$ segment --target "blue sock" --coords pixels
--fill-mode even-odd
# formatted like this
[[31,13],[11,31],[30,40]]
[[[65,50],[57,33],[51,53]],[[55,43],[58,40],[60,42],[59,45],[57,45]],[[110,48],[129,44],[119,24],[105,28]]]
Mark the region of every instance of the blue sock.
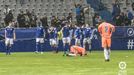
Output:
[[67,52],[71,51],[70,50],[70,45],[68,43],[68,47]]
[[64,49],[64,54],[66,54],[67,50],[67,44],[65,44]]
[[59,48],[55,47],[56,53],[58,53],[58,49]]
[[10,55],[11,53],[10,54],[11,48],[13,46],[6,46],[6,55]]
[[40,48],[40,43],[38,42],[36,42],[36,52],[38,52]]
[[11,47],[10,46],[8,52],[9,56],[11,54],[10,50],[11,52]]
[[53,47],[55,46],[51,46],[52,51],[54,51],[55,48]]
[[8,55],[9,46],[6,46],[6,55]]
[[43,52],[43,43],[40,43],[40,52]]

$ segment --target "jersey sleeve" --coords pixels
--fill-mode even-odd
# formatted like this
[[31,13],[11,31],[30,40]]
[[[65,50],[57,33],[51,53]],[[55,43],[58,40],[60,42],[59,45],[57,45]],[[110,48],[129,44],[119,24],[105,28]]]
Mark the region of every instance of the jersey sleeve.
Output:
[[111,25],[112,32],[115,32],[115,26],[113,25]]
[[101,32],[102,26],[102,25],[101,23],[98,27],[98,32]]

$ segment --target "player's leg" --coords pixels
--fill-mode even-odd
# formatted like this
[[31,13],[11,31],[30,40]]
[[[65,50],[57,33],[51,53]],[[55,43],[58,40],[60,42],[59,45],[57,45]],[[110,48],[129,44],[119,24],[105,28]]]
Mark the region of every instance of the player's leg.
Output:
[[111,48],[111,39],[107,39],[107,45],[108,57],[109,61],[110,59],[110,55],[111,51],[110,46]]
[[108,59],[108,52],[107,48],[106,39],[102,37],[102,46],[104,49],[104,55],[106,62]]
[[6,37],[5,41],[6,53],[6,55],[8,55],[9,45],[9,39],[7,38]]
[[7,52],[8,50],[8,55],[12,54],[11,53],[11,49],[13,45],[13,39],[9,39],[9,44],[7,45],[8,47]]
[[86,48],[86,38],[84,38],[83,41],[83,48],[87,49]]
[[69,37],[67,37],[67,41],[66,41],[67,43],[67,47],[66,52],[69,52],[70,50],[71,42],[71,38]]
[[76,39],[75,42],[76,47],[77,46],[81,46],[80,39]]
[[63,40],[63,49],[64,53],[63,56],[67,55],[66,54],[66,38],[63,38],[62,42]]
[[58,50],[58,40],[55,39],[55,49],[56,53],[60,52]]
[[39,38],[36,38],[36,51],[34,52],[38,53],[40,49],[40,45]]
[[40,50],[41,54],[43,54],[43,50],[44,38],[41,38],[40,41]]
[[50,45],[53,52],[54,50],[54,46],[53,39],[48,40],[50,41]]
[[58,52],[57,49],[58,51],[57,46],[57,40],[55,39],[53,39],[53,49],[54,53],[58,53]]
[[75,41],[75,45],[78,45],[78,39],[76,37]]
[[6,55],[10,55],[10,44],[8,42],[6,45]]
[[88,40],[89,50],[91,54],[92,49],[90,48],[92,48],[91,44],[92,42],[90,38]]
[[73,57],[78,56],[76,54],[70,53],[66,55],[68,56],[72,56]]

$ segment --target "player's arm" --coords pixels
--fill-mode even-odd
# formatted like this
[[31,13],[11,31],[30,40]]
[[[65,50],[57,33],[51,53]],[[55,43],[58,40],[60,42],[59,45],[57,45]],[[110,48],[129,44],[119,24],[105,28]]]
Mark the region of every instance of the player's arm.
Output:
[[101,23],[98,27],[98,31],[102,37],[102,31],[101,33],[102,27]]
[[112,25],[112,32],[115,32],[115,26]]
[[47,30],[49,34],[51,32],[50,28]]
[[13,39],[16,40],[16,35],[15,28],[13,34]]
[[5,35],[4,33],[5,39],[7,34],[6,30],[5,29]]
[[89,32],[90,37],[88,38],[92,39],[94,34],[93,33],[93,29],[90,29],[90,34]]
[[77,32],[77,30],[75,30],[74,34],[74,38],[76,38]]
[[64,31],[60,30],[61,37],[63,38],[63,32]]
[[46,34],[45,30],[46,29],[43,29],[43,33],[44,37],[44,39]]
[[111,29],[110,33],[110,37],[111,37],[113,32],[115,32],[115,27],[112,25],[110,25],[110,29]]

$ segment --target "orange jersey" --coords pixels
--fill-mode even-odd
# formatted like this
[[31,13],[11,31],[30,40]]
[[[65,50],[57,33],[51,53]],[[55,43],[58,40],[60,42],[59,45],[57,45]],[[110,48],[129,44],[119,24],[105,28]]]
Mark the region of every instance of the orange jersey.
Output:
[[104,22],[99,25],[98,30],[103,38],[111,38],[112,34],[112,32],[116,31],[115,30],[115,28],[112,24]]
[[71,53],[78,54],[83,54],[84,56],[85,52],[85,49],[79,46],[71,46],[70,51]]

